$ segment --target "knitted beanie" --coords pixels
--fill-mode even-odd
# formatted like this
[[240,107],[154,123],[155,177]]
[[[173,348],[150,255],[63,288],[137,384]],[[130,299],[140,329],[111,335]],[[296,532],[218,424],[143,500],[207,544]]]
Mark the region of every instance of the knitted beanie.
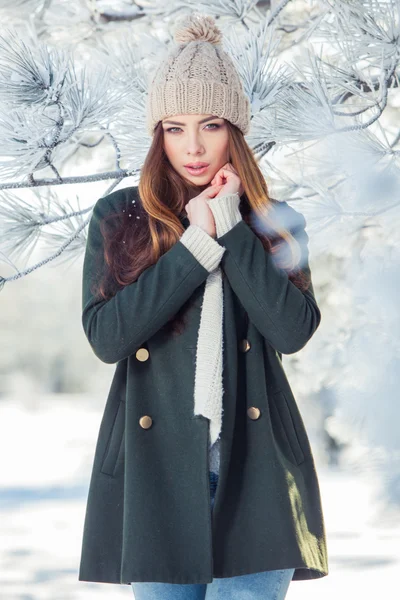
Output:
[[146,118],[149,135],[153,136],[155,127],[159,121],[169,116],[184,114],[210,114],[227,120],[236,126],[246,135],[250,129],[251,107],[249,99],[245,93],[239,76],[231,58],[221,47],[222,34],[213,17],[199,13],[191,13],[179,21],[175,29],[173,47],[163,62],[159,65],[149,86],[146,108],[147,112]]

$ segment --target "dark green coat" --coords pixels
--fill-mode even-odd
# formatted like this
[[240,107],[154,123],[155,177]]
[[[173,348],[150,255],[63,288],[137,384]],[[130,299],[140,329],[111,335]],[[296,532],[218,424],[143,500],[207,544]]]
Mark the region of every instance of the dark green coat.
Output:
[[[216,240],[226,247],[220,266],[224,274],[224,409],[221,439],[221,465],[212,519],[211,515],[208,458],[208,418],[193,415],[195,356],[203,292],[209,272],[180,241],[108,302],[94,299],[89,287],[96,274],[95,257],[102,256],[101,219],[112,211],[128,210],[133,219],[143,214],[137,187],[128,187],[97,200],[89,227],[83,272],[83,327],[93,351],[102,362],[117,364],[101,422],[90,485],[84,529],[79,580],[124,584],[135,582],[163,582],[180,584],[209,583],[215,578],[229,577],[276,569],[295,568],[293,580],[320,578],[328,574],[326,540],[318,481],[307,433],[282,365],[282,354],[292,354],[304,347],[319,326],[321,315],[311,287],[304,295],[277,265],[244,220]],[[304,217],[286,203],[278,203],[285,216],[294,217],[292,232],[301,243],[308,270],[307,236]],[[174,337],[161,329],[194,294],[194,304],[188,308],[187,326],[182,334]]]

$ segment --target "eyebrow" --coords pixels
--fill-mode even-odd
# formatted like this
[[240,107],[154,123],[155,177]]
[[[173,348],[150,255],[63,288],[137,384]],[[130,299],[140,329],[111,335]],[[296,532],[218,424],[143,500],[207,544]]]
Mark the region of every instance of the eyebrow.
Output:
[[[179,122],[167,120],[163,121],[164,124],[171,124],[181,126],[185,126],[185,124],[180,122]],[[213,116],[201,120],[197,123],[201,124],[211,120],[214,120],[219,118],[221,117]]]

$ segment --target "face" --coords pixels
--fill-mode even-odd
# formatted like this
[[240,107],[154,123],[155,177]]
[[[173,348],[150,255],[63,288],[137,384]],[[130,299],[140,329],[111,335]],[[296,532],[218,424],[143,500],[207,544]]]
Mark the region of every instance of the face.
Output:
[[[229,160],[228,143],[228,128],[225,119],[209,115],[188,114],[186,115],[176,115],[163,119],[162,123],[164,138],[164,150],[173,168],[185,179],[197,186],[205,186],[210,183],[217,171]],[[209,166],[197,172],[188,170],[185,165],[197,162],[205,163]]]

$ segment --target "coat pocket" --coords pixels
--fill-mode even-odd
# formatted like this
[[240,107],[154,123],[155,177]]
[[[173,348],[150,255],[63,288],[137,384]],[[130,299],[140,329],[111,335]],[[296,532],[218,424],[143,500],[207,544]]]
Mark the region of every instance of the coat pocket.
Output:
[[288,459],[295,464],[299,465],[304,462],[305,458],[297,433],[293,417],[290,409],[289,404],[283,391],[277,391],[272,394],[271,408],[274,421],[276,426],[275,431],[278,438],[278,442]]
[[125,401],[119,401],[118,408],[110,432],[101,466],[101,472],[110,476],[114,476],[116,467],[120,453],[122,454],[125,428]]

